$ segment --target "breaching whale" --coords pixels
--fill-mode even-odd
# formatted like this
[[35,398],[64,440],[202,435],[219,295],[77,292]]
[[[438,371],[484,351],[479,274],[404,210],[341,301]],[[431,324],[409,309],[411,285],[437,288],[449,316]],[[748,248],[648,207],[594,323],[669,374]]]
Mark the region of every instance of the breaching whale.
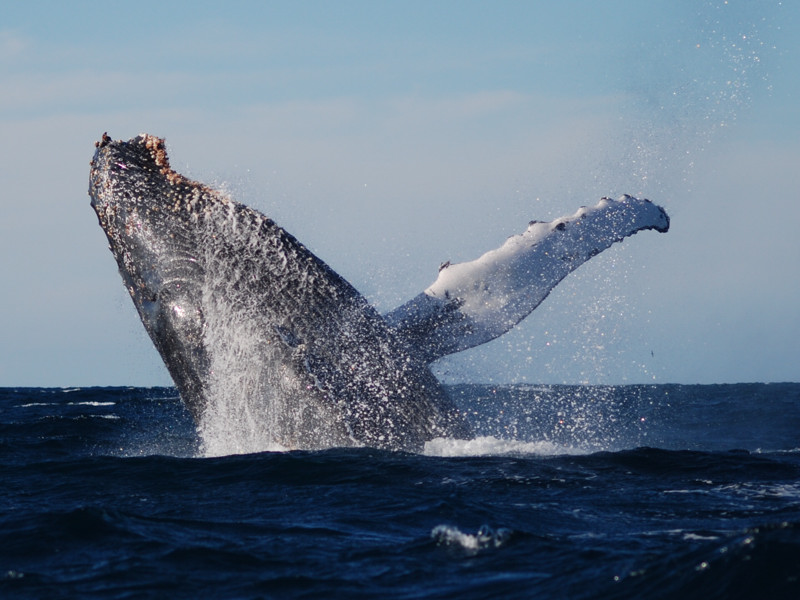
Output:
[[180,175],[170,167],[163,138],[143,134],[128,141],[114,141],[104,133],[91,162],[89,196],[129,294],[182,399],[202,431],[220,410],[234,411],[236,418],[260,423],[259,434],[284,447],[309,449],[355,445],[416,451],[435,437],[470,438],[470,428],[430,369],[429,364],[446,355],[482,344],[503,334],[530,313],[566,275],[603,250],[640,230],[668,231],[670,221],[665,211],[651,202],[627,196],[614,200],[607,198],[572,215],[549,222],[532,221],[524,232],[470,263],[443,264],[433,285],[387,315],[380,315],[355,288],[268,217],[207,186]]

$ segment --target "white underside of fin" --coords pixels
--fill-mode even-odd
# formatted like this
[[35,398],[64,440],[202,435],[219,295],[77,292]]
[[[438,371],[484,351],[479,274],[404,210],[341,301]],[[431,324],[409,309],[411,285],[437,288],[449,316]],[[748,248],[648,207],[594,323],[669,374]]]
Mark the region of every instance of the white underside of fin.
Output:
[[596,206],[580,208],[575,214],[547,222],[532,221],[525,232],[511,237],[500,247],[471,262],[445,265],[434,283],[421,294],[388,314],[386,319],[431,361],[446,355],[487,342],[505,333],[534,310],[563,278],[589,259],[626,237],[644,229],[668,230],[669,219],[665,211],[651,202],[625,195],[618,200],[603,198]]

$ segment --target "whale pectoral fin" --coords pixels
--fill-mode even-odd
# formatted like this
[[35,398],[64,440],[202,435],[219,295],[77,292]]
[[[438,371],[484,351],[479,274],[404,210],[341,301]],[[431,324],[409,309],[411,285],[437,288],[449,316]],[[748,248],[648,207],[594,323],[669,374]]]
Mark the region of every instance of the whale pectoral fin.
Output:
[[582,264],[617,242],[641,230],[652,229],[665,233],[669,227],[669,218],[664,210],[648,200],[642,200],[625,195],[618,200],[604,198],[594,207],[583,207],[574,214],[548,222],[532,221],[524,233],[511,237],[499,248],[488,252],[473,262],[443,265],[435,282],[421,294],[392,311],[385,317],[389,324],[430,362],[447,355],[485,343],[505,333],[534,310],[563,278]]

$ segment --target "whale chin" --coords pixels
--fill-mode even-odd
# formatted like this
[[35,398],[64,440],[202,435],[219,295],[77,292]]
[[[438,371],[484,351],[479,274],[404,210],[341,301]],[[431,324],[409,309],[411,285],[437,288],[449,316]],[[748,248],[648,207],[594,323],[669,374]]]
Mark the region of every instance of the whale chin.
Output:
[[207,186],[184,177],[171,169],[163,139],[144,134],[124,142],[102,135],[91,163],[89,196],[124,282],[144,325],[209,449],[219,442],[237,452],[276,447],[311,449],[355,445],[397,450],[421,451],[426,441],[439,437],[471,438],[469,425],[430,370],[431,361],[497,338],[527,316],[567,274],[614,243],[644,229],[667,231],[670,223],[665,211],[648,201],[626,196],[616,200],[604,198],[596,205],[548,223],[531,222],[525,232],[469,263],[443,265],[431,287],[382,317],[357,290],[270,218]]

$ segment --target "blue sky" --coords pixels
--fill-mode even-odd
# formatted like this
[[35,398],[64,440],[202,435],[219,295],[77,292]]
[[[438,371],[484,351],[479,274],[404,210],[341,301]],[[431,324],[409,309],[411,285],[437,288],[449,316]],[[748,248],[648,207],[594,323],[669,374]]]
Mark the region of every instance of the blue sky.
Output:
[[454,356],[436,367],[445,380],[566,383],[800,381],[800,240],[795,227],[800,220],[799,8],[789,1],[631,2],[264,2],[10,3],[0,23],[0,180],[3,186],[0,228],[0,386],[155,385],[170,382],[135,313],[85,194],[93,143],[104,132],[126,139],[144,131],[166,137],[174,167],[197,179],[217,185],[276,219],[386,311],[427,287],[441,262],[471,260],[537,219],[553,219],[607,195],[641,194],[665,206],[673,217],[670,234],[642,233],[596,258],[567,279],[517,330],[486,346]]

